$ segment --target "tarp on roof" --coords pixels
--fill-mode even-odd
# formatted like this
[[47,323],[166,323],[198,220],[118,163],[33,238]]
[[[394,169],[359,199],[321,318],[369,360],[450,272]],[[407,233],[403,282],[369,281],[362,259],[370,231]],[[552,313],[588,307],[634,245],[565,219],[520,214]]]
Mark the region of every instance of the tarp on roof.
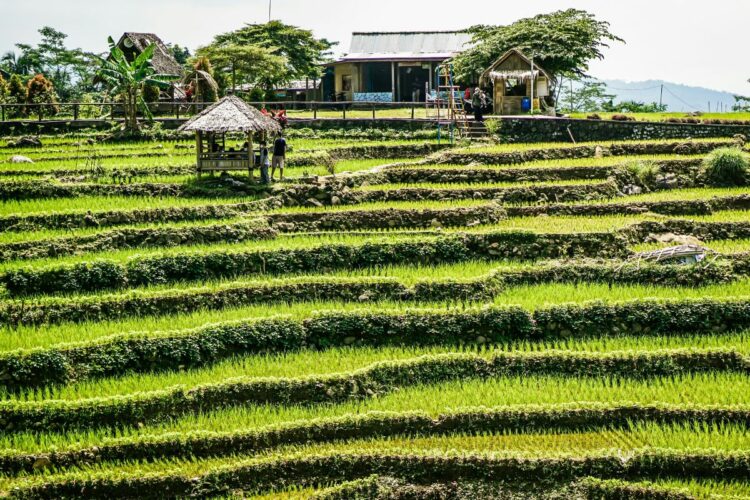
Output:
[[352,37],[350,52],[341,59],[342,62],[349,61],[374,60],[442,60],[452,57],[466,49],[471,40],[471,35],[465,32],[375,32],[371,33],[355,32]]

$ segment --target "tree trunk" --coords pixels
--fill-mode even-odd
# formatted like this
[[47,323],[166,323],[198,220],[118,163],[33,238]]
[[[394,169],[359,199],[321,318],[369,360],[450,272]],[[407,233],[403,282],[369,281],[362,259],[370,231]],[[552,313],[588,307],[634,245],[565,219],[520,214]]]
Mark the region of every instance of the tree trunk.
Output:
[[137,117],[137,89],[131,88],[126,92],[125,109],[125,117],[126,129],[130,131],[136,131],[139,129]]

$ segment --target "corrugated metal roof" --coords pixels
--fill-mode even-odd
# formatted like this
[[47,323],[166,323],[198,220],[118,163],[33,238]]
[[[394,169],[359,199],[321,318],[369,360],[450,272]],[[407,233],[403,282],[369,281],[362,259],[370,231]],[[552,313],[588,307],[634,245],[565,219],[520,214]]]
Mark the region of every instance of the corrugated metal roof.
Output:
[[370,60],[440,59],[447,59],[466,49],[467,45],[471,42],[471,35],[464,32],[377,32],[369,33],[357,32],[353,33],[350,51],[341,61]]

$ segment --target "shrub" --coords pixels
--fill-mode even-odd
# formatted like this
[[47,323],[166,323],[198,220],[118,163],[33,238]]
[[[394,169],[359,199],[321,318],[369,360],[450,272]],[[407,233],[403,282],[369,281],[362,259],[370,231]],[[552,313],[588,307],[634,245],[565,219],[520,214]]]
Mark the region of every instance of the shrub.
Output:
[[54,86],[51,81],[46,78],[41,74],[38,74],[30,80],[27,85],[26,102],[30,104],[39,104],[42,106],[34,106],[31,111],[37,113],[41,113],[46,116],[54,116],[59,112],[58,99]]
[[616,114],[611,117],[611,120],[618,121],[635,121],[634,117],[622,114]]
[[496,119],[490,119],[485,121],[485,126],[488,132],[491,136],[495,136],[500,130],[501,124],[500,120]]
[[[8,86],[9,88],[8,98],[7,102],[11,104],[23,104],[26,102],[27,94],[27,90],[20,76],[16,74],[11,76]],[[9,109],[8,114],[9,117],[14,118],[25,116],[26,111],[23,106],[14,106]]]
[[713,186],[722,187],[742,186],[747,184],[750,180],[750,161],[745,153],[738,148],[729,147],[718,149],[708,155],[703,164],[702,173],[706,183]]
[[8,82],[3,78],[0,73],[0,103],[4,103],[8,100],[10,93],[10,88]]
[[657,178],[660,172],[660,167],[655,162],[647,160],[637,160],[629,162],[626,166],[627,172],[633,176],[637,180],[640,185],[651,188],[655,186]]
[[153,85],[145,85],[143,88],[143,99],[147,104],[158,103],[160,99],[160,89]]

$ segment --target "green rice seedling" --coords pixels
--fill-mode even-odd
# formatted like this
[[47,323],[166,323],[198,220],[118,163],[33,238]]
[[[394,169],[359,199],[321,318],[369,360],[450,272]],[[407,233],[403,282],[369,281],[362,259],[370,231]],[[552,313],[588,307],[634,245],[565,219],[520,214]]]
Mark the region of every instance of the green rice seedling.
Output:
[[724,498],[727,499],[735,499],[750,498],[750,482],[726,481],[705,480],[691,479],[686,479],[679,480],[659,480],[651,482],[639,483],[647,486],[652,485],[672,491],[678,492],[693,496],[699,499],[704,500]]
[[[65,343],[90,341],[125,332],[146,332],[180,330],[218,322],[288,315],[297,318],[307,318],[317,311],[360,311],[364,310],[395,311],[414,310],[415,306],[409,303],[379,302],[356,303],[348,302],[325,302],[312,301],[289,304],[277,303],[239,307],[229,307],[219,310],[202,310],[173,314],[130,318],[117,321],[65,323],[43,327],[32,326],[0,327],[0,351],[50,346]],[[570,303],[584,304],[591,301],[601,301],[613,303],[649,299],[737,299],[750,297],[750,280],[742,280],[733,283],[694,288],[681,288],[637,285],[577,284],[550,284],[513,287],[495,298],[494,303],[500,306],[515,305],[534,310],[557,304]],[[463,304],[427,303],[419,306],[433,309],[460,310],[467,307]],[[132,295],[138,292],[125,292]],[[57,299],[40,299],[53,301]]]
[[[626,404],[733,405],[749,405],[750,383],[744,374],[696,374],[675,377],[640,380],[552,377],[515,377],[480,381],[472,380],[411,387],[379,397],[321,406],[252,406],[228,408],[201,414],[192,414],[161,423],[117,430],[103,429],[63,432],[37,431],[0,436],[2,449],[32,452],[55,447],[92,446],[106,438],[157,435],[170,433],[211,432],[229,432],[294,422],[372,412],[405,412],[419,410],[434,416],[459,409],[503,407],[519,405],[568,405],[598,403]],[[681,443],[674,441],[672,447],[676,447]]]

